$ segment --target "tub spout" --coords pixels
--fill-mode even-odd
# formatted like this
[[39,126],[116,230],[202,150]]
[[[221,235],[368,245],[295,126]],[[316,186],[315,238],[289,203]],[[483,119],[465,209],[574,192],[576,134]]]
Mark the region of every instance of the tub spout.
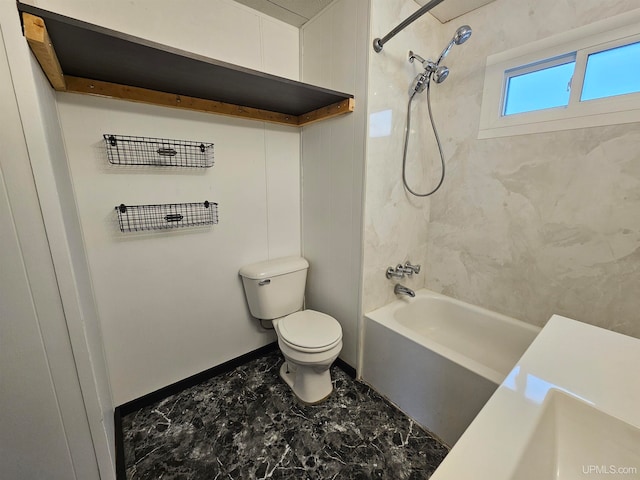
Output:
[[394,288],[394,293],[397,295],[406,295],[411,297],[415,297],[415,292],[411,289],[400,284],[396,284]]

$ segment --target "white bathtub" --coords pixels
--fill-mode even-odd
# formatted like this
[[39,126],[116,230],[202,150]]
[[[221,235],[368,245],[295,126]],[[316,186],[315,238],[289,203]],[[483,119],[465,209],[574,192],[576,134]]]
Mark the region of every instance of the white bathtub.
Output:
[[363,357],[361,375],[363,379],[407,414],[451,446],[456,442],[498,386],[506,377],[541,329],[506,316],[424,289],[416,292],[416,298],[404,297],[365,315]]

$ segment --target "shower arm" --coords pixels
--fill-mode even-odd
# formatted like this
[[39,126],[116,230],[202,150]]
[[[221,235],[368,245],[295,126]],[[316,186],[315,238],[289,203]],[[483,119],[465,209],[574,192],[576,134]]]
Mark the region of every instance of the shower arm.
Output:
[[430,10],[444,1],[445,0],[432,0],[420,8],[397,26],[382,38],[378,38],[374,39],[373,44],[374,51],[378,53],[382,50],[385,43],[386,43],[398,33]]

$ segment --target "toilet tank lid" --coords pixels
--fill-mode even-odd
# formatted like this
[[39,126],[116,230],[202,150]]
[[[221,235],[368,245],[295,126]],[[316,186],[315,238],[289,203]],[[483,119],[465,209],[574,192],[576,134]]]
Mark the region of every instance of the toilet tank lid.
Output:
[[239,270],[239,274],[243,277],[250,279],[262,279],[281,275],[291,273],[309,268],[309,263],[303,257],[295,256],[289,256],[260,262],[244,266]]

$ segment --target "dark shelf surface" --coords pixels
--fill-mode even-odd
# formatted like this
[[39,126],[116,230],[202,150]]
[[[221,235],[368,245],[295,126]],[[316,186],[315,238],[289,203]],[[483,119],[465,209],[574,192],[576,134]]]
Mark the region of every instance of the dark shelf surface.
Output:
[[18,2],[18,10],[40,17],[44,20],[64,75],[113,83],[180,95],[199,98],[298,116],[353,97],[352,95],[315,86],[227,63],[170,47],[78,20]]

